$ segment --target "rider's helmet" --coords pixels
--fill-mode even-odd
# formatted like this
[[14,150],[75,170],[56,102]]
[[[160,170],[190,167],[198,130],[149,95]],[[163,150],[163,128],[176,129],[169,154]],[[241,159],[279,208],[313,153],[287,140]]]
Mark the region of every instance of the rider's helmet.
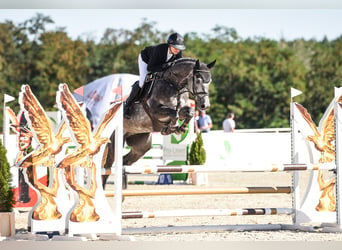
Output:
[[181,50],[185,50],[184,40],[182,36],[178,33],[174,33],[170,34],[167,40],[168,45],[178,49]]

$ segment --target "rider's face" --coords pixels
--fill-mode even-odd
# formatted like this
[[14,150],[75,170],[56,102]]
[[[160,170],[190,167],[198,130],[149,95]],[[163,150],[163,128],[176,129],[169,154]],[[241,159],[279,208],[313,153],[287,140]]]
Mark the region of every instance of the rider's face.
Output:
[[170,45],[170,49],[171,53],[175,55],[179,53],[180,51],[180,50],[171,46]]

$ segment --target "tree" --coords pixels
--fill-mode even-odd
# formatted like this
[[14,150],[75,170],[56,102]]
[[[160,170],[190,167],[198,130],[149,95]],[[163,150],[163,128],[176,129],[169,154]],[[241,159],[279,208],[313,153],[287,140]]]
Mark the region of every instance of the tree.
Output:
[[311,58],[310,70],[306,76],[306,82],[308,91],[305,95],[305,100],[303,105],[309,107],[310,113],[314,121],[318,124],[318,123],[330,102],[334,96],[334,87],[340,87],[342,83],[342,60],[341,58],[342,54],[340,50],[342,49],[342,37],[330,42],[324,39],[320,42],[311,42],[313,48],[313,52]]
[[[183,53],[184,57],[198,58],[201,62],[210,62],[215,59],[217,60],[215,67],[211,69],[212,81],[209,89],[211,106],[208,111],[213,121],[213,129],[220,129],[227,112],[232,110],[236,115],[237,128],[256,128],[289,127],[289,115],[290,87],[302,90],[305,94],[296,98],[309,108],[312,116],[317,123],[334,94],[334,87],[341,86],[342,78],[342,36],[332,41],[325,39],[321,41],[299,39],[292,41],[279,41],[258,37],[242,39],[234,28],[215,26],[210,34],[199,34],[195,32],[183,34],[187,48]],[[107,28],[99,43],[92,40],[71,39],[62,27],[48,31],[47,26],[54,23],[52,19],[41,14],[37,15],[17,26],[10,22],[0,23],[0,87],[4,93],[17,97],[22,84],[29,84],[46,110],[51,110],[55,104],[55,94],[59,83],[66,82],[72,90],[98,78],[115,73],[127,73],[138,74],[137,58],[140,51],[146,46],[164,42],[172,31],[160,31],[155,28],[156,23],[143,19],[141,24],[133,30]],[[18,104],[13,110],[17,112],[19,108]],[[0,106],[0,120],[3,112]]]
[[59,83],[67,83],[70,89],[75,89],[87,83],[86,75],[89,74],[88,59],[88,54],[86,46],[82,41],[78,40],[74,41],[68,37],[64,31],[56,31],[42,33],[39,39],[41,44],[37,50],[32,68],[31,81],[32,91],[36,93],[39,100],[46,105],[44,106],[50,109],[54,106],[56,93]]

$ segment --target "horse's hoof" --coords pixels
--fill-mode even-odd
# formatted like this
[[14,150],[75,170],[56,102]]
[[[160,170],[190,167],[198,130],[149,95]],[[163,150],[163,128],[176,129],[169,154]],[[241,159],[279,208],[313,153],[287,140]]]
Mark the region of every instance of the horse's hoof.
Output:
[[186,128],[178,127],[175,131],[174,133],[178,135],[180,134],[184,134],[182,133],[186,132]]
[[171,133],[169,129],[168,128],[164,128],[161,130],[161,134],[164,135],[170,135]]

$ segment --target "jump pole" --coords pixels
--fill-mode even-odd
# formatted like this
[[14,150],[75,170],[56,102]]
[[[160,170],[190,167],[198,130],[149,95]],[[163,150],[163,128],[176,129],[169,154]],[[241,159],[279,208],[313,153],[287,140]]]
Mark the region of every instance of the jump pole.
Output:
[[155,185],[158,183],[155,181],[141,181],[138,180],[134,181],[128,181],[128,184],[131,185]]
[[282,214],[286,215],[290,215],[294,213],[293,209],[289,208],[244,208],[242,209],[194,209],[172,210],[167,210],[148,212],[150,211],[143,211],[123,212],[122,219],[128,219],[151,218],[174,217],[186,217],[209,216],[235,216],[258,215],[278,215]]
[[215,165],[217,164],[209,165],[189,165],[167,166],[162,165],[148,166],[124,166],[125,173],[130,174],[148,174],[171,173],[203,173],[226,172],[271,172],[294,171],[319,170],[331,170],[336,168],[334,163],[303,164],[299,163],[295,164],[248,164],[242,165],[244,164],[231,163],[233,164],[221,165]]
[[[277,193],[288,194],[292,192],[292,188],[288,186],[282,187],[255,187],[233,188],[209,188],[187,189],[171,189],[149,190],[122,190],[122,196],[126,197],[131,196],[156,196],[177,195],[197,195],[230,194],[258,194],[262,193],[267,194],[273,194]],[[106,197],[111,197],[115,196],[113,191],[105,191]]]

